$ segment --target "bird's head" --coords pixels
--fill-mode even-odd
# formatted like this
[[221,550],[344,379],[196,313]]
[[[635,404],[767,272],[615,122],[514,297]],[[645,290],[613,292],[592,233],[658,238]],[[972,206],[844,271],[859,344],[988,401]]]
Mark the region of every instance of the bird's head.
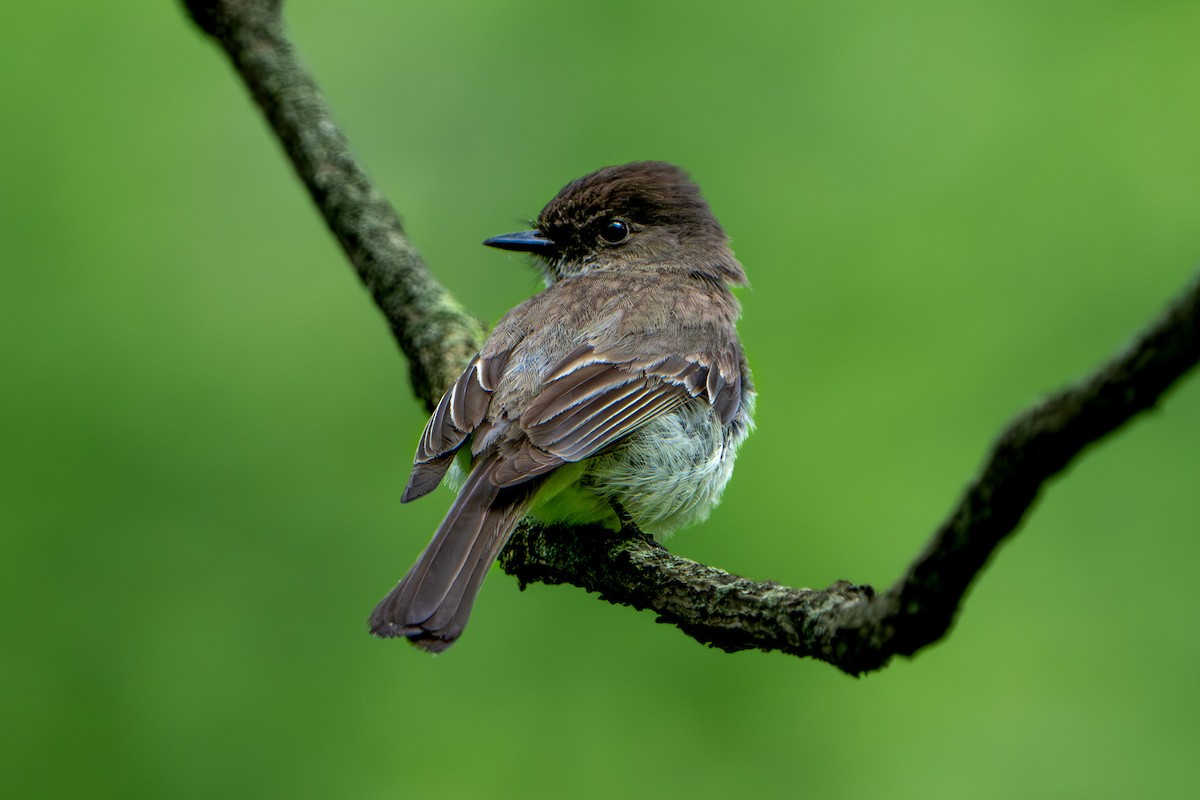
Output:
[[682,169],[668,163],[647,161],[603,168],[567,184],[541,211],[530,230],[494,237],[483,243],[490,246],[536,254],[544,267],[548,284],[594,271],[628,269],[681,272],[709,280],[738,285],[746,284],[745,273],[728,247],[728,238],[697,188]]

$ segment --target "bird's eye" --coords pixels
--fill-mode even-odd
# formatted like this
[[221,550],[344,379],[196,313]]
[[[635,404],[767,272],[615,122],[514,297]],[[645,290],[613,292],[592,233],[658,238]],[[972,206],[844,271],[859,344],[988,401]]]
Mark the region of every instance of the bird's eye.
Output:
[[628,224],[624,221],[620,219],[612,219],[604,225],[600,232],[600,236],[607,244],[619,244],[625,241],[629,238],[631,232]]

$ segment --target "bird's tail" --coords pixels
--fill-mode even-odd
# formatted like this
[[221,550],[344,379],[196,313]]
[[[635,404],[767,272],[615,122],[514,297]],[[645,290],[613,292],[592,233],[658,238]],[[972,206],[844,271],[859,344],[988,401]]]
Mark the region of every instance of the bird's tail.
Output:
[[470,472],[450,510],[416,563],[399,583],[375,608],[369,619],[370,630],[374,635],[385,638],[405,636],[416,646],[431,652],[440,652],[455,642],[465,628],[474,601],[490,567],[531,504],[537,481],[501,489],[490,479],[498,461],[486,460]]

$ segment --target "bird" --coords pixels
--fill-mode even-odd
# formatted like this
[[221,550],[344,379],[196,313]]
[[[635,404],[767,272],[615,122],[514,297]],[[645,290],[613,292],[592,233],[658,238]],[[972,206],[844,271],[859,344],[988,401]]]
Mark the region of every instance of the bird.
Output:
[[370,633],[382,638],[404,637],[423,651],[442,652],[460,638],[487,573],[523,517],[568,525],[599,524],[615,530],[632,528],[656,538],[706,518],[730,480],[737,451],[753,427],[754,385],[735,326],[741,310],[731,288],[748,285],[745,271],[730,249],[728,237],[686,171],[666,162],[642,161],[599,169],[565,185],[541,211],[531,229],[489,238],[484,246],[532,254],[547,288],[513,308],[495,326],[482,347],[442,397],[422,433],[401,503],[428,495],[450,473],[465,473],[453,504],[415,564],[375,608],[368,620]]

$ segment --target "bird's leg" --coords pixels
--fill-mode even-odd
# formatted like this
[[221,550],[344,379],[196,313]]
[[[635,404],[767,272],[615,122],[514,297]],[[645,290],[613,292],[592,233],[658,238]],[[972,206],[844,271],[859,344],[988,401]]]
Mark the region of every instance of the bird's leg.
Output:
[[621,526],[619,532],[622,536],[631,537],[635,536],[649,541],[654,542],[654,538],[640,529],[634,521],[631,515],[615,500],[610,500],[610,504],[614,511]]

